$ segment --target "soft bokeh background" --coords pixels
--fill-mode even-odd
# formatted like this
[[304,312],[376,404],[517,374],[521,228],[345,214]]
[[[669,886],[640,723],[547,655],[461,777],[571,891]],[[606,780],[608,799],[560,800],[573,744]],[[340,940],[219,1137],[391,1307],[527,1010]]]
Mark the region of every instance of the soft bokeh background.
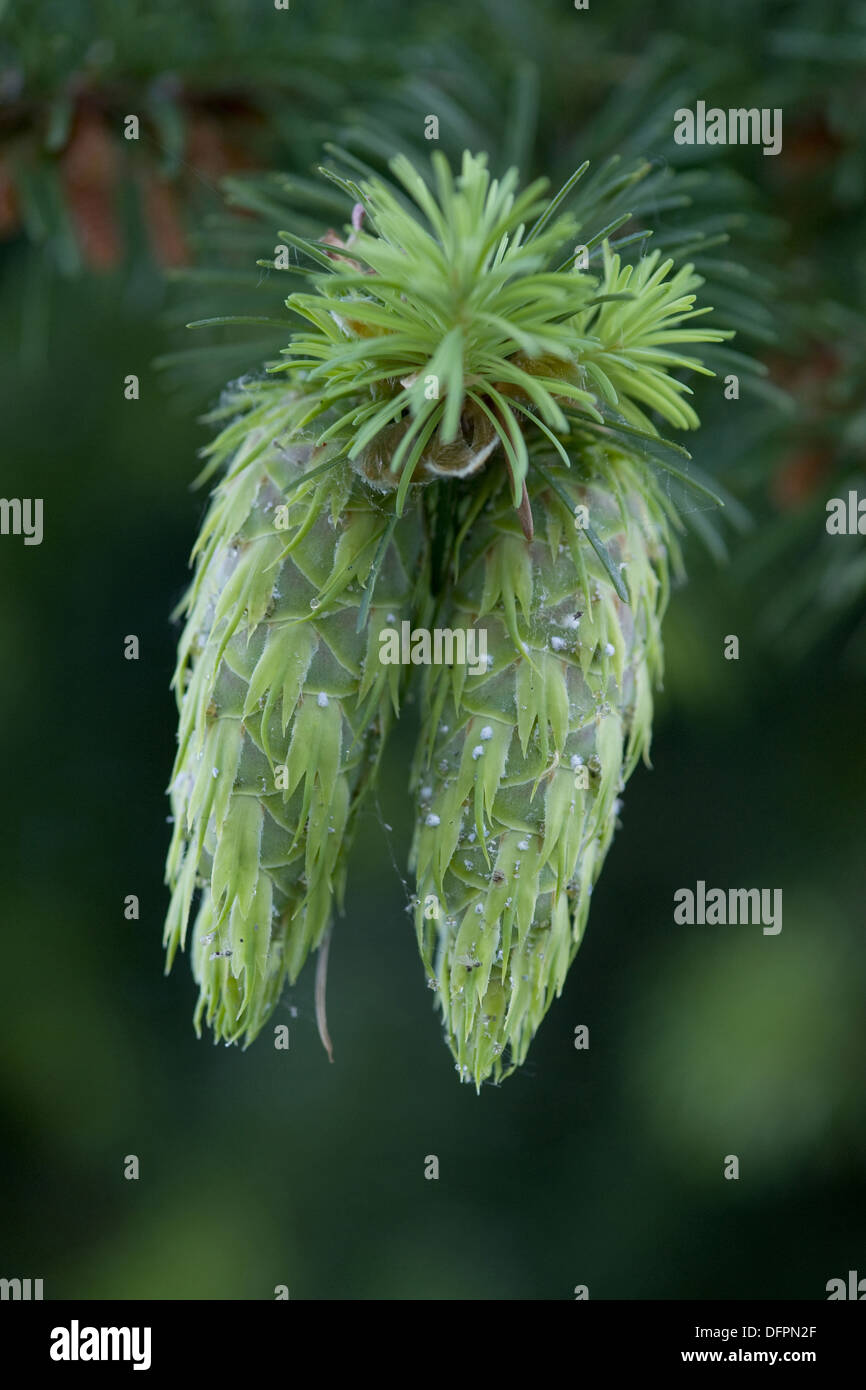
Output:
[[[668,624],[668,679],[658,707],[653,770],[635,773],[578,959],[521,1072],[499,1088],[461,1088],[439,1031],[406,911],[411,725],[393,744],[378,806],[368,808],[353,856],[348,908],[332,942],[328,1008],[337,1061],[331,1067],[316,1037],[310,972],[286,995],[274,1021],[290,1026],[290,1051],[275,1051],[266,1032],[247,1054],[196,1041],[190,1023],[195,994],[185,957],[162,978],[163,860],[169,837],[165,791],[174,751],[173,629],[167,616],[185,587],[187,558],[205,498],[188,490],[206,434],[150,365],[166,346],[163,289],[155,269],[67,279],[37,267],[18,239],[0,257],[2,495],[45,498],[44,544],[0,538],[0,754],[5,822],[0,842],[4,998],[0,1082],[7,1134],[0,1157],[0,1274],[44,1278],[46,1298],[268,1299],[281,1283],[298,1299],[568,1299],[584,1283],[593,1298],[819,1298],[828,1279],[866,1268],[866,1101],[864,786],[866,767],[863,673],[842,660],[845,635],[832,630],[796,664],[763,633],[770,581],[734,560],[722,570],[690,547],[691,584],[675,596]],[[752,926],[674,926],[673,892],[703,878],[709,885],[782,888],[785,925],[775,938]],[[140,374],[142,399],[124,401],[123,376]],[[740,661],[723,660],[723,637],[740,635]],[[140,636],[141,660],[123,660],[124,636]],[[123,898],[139,895],[141,920],[124,921]],[[740,1181],[722,1177],[727,1154],[739,1155]],[[123,1179],[127,1154],[140,1157],[140,1180]],[[574,1050],[576,1025],[589,1025],[590,1050]],[[429,1154],[440,1158],[439,1181],[423,1178]],[[819,254],[807,232],[802,254]]]

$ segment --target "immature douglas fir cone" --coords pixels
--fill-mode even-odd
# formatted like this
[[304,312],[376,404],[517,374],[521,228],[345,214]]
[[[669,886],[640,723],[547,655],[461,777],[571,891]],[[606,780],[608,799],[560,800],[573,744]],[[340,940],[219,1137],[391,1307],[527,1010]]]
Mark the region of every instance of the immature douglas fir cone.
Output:
[[192,947],[202,1015],[226,1041],[256,1033],[325,931],[344,884],[348,831],[398,704],[398,668],[379,663],[379,632],[406,619],[488,632],[489,672],[430,668],[423,682],[422,728],[413,783],[420,814],[413,854],[418,880],[417,928],[422,955],[462,1080],[498,1079],[520,1064],[581,940],[592,890],[614,831],[617,794],[650,740],[651,688],[661,671],[661,627],[677,516],[656,479],[657,464],[683,480],[676,447],[661,439],[647,410],[684,429],[699,422],[673,369],[706,370],[679,347],[730,335],[691,326],[698,277],[653,253],[628,266],[604,242],[598,276],[575,263],[576,223],[560,212],[583,169],[548,203],[539,183],[518,194],[516,173],[491,181],[484,158],[466,155],[456,180],[442,156],[432,158],[435,194],[405,158],[391,164],[414,208],[378,178],[359,185],[328,172],[355,204],[347,241],[330,232],[318,243],[279,233],[309,261],[309,292],[292,294],[286,304],[310,326],[293,336],[280,367],[288,381],[247,388],[249,410],[216,441],[213,466],[229,462],[200,539],[178,669],[182,732],[173,789],[176,825],[168,872],[174,892],[167,930],[169,958],[183,938],[195,890],[203,891]]
[[[523,1062],[532,1038],[555,995],[559,994],[585,928],[592,890],[615,830],[619,791],[650,743],[653,685],[661,674],[661,620],[667,599],[670,540],[664,501],[626,453],[589,445],[571,472],[553,466],[529,488],[537,525],[535,540],[527,545],[506,496],[500,493],[464,541],[466,553],[447,613],[448,627],[486,629],[490,671],[475,677],[465,667],[427,668],[423,731],[415,780],[419,811],[414,850],[419,944],[461,1078],[476,1082],[508,1074]],[[609,573],[574,525],[576,509],[584,508],[628,589],[629,603],[620,599]]]
[[[327,467],[327,450],[281,440],[296,400],[279,380],[248,388],[233,404],[246,413],[215,442],[217,462],[236,451],[228,474],[215,493],[196,548],[196,579],[183,605],[187,615],[175,680],[180,708],[179,748],[171,788],[175,827],[166,873],[173,892],[165,933],[169,968],[178,945],[183,946],[195,891],[202,894],[192,933],[192,966],[200,990],[195,1022],[207,1021],[216,1039],[252,1041],[274,1009],[285,981],[295,982],[309,952],[320,945],[343,891],[354,815],[375,773],[389,724],[399,708],[398,670],[378,663],[378,631],[408,615],[421,560],[418,515],[404,515],[399,533],[390,525],[393,506],[370,491],[345,463]],[[360,632],[356,621],[375,556],[379,567],[375,601]]]

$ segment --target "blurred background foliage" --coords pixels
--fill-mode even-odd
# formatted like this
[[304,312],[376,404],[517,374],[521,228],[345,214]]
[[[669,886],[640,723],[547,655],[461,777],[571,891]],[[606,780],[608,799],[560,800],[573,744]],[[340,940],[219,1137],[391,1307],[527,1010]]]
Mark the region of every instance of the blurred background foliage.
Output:
[[[44,544],[0,539],[0,721],[7,821],[0,848],[6,982],[0,1079],[9,1135],[1,1159],[3,1276],[44,1277],[47,1297],[268,1298],[284,1283],[294,1298],[569,1298],[579,1282],[596,1298],[823,1298],[826,1281],[862,1264],[865,1245],[864,798],[864,538],[825,536],[825,501],[865,482],[864,5],[612,3],[579,13],[560,0],[487,0],[478,6],[312,3],[106,4],[42,2],[0,8],[0,314],[3,495],[45,498]],[[255,368],[281,338],[205,329],[193,359],[180,326],[191,317],[276,307],[287,290],[253,262],[274,252],[270,194],[319,227],[329,214],[309,182],[329,140],[378,167],[398,149],[425,153],[424,116],[440,116],[440,149],[488,148],[492,162],[564,179],[583,158],[651,161],[633,222],[670,246],[725,235],[696,253],[720,313],[742,330],[735,346],[766,369],[744,374],[741,401],[724,401],[718,381],[700,387],[695,459],[751,517],[724,532],[728,562],[691,543],[688,584],[672,602],[652,771],[634,775],[579,958],[522,1071],[500,1090],[460,1088],[442,1043],[405,908],[411,720],[401,731],[354,856],[347,917],[335,932],[328,988],[335,1066],[319,1047],[307,974],[276,1015],[291,1031],[288,1053],[260,1041],[247,1055],[196,1042],[189,1023],[195,992],[185,967],[161,978],[168,776],[174,745],[172,610],[205,498],[188,490],[205,435],[195,417],[231,375]],[[673,145],[673,111],[696,101],[784,109],[784,152]],[[782,887],[784,928],[674,926],[673,892],[702,878],[710,885]],[[131,147],[119,134],[130,111],[142,116],[142,139]],[[141,660],[123,661],[125,634],[140,635]],[[123,1180],[123,1157],[140,1156],[141,1180]],[[126,374],[141,376],[141,400],[123,399]],[[128,893],[140,895],[141,921],[122,918]],[[440,1157],[440,1181],[423,1180],[425,1155]],[[721,1176],[729,1153],[740,1156],[740,1182]],[[740,661],[722,659],[729,633],[740,636]],[[589,1025],[590,1050],[574,1050],[576,1025]]]

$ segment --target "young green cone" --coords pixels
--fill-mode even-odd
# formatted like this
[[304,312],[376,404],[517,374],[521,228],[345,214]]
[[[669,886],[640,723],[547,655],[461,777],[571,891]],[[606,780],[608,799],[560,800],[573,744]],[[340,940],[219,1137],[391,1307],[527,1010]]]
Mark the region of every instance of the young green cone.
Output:
[[[596,445],[584,450],[580,467],[552,466],[533,478],[528,491],[537,526],[531,545],[524,538],[507,494],[499,493],[463,542],[464,557],[447,614],[449,628],[485,634],[489,670],[476,676],[464,666],[427,668],[421,743],[415,777],[418,817],[413,855],[417,879],[416,922],[421,953],[461,1078],[479,1085],[491,1075],[498,1080],[520,1065],[552,999],[560,993],[586,924],[591,894],[615,829],[619,794],[638,759],[649,751],[653,687],[661,673],[661,621],[667,599],[671,528],[663,497],[626,453]],[[587,518],[627,588],[629,603],[623,602],[608,571],[575,523]]]
[[[172,895],[165,933],[169,965],[185,939],[195,893],[201,894],[192,934],[192,969],[199,988],[196,1028],[204,1018],[218,1040],[251,1042],[270,1016],[286,979],[294,983],[310,951],[320,945],[343,893],[353,820],[363,794],[375,777],[388,728],[399,707],[399,669],[378,662],[378,631],[409,614],[421,558],[418,514],[405,514],[398,532],[393,526],[393,500],[376,492],[343,461],[329,461],[327,449],[283,442],[299,404],[280,382],[265,382],[246,391],[246,411],[212,446],[216,464],[231,458],[229,472],[216,490],[195,551],[196,577],[183,605],[187,615],[175,680],[180,712],[179,747],[171,785],[174,831],[166,872]],[[375,600],[364,597],[375,564]]]

